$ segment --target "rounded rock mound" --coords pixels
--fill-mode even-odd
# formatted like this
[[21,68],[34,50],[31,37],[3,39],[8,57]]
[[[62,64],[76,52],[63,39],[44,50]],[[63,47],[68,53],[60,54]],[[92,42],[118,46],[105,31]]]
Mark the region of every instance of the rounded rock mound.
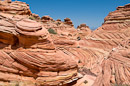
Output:
[[34,48],[49,49],[55,49],[55,48],[48,32],[41,24],[33,20],[28,19],[24,19],[22,20],[18,22],[17,22],[16,26],[16,30],[19,34],[16,36],[18,37],[20,46],[27,48],[28,47]]

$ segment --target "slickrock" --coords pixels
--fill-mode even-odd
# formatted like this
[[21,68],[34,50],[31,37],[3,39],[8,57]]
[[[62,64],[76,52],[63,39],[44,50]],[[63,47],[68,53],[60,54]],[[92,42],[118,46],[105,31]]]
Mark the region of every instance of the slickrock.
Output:
[[120,86],[118,85],[122,85],[126,86],[125,85],[129,86],[130,84],[130,59],[129,55],[130,49],[124,48],[115,48],[110,54],[107,59],[103,61],[102,66],[103,70],[102,70],[101,74],[99,74],[93,86],[109,86],[116,85]]
[[[0,12],[1,10],[0,17],[0,85],[4,86],[7,85],[7,86],[14,85],[21,85],[21,84],[25,86],[56,86],[60,85],[61,86],[67,85],[76,81],[79,79],[78,72],[78,67],[76,62],[73,58],[62,51],[56,48],[50,35],[46,28],[42,24],[41,22],[37,22],[36,18],[34,19],[30,18],[30,16],[37,17],[39,17],[34,14],[31,14],[31,12],[28,5],[22,2],[17,1],[8,3],[3,1],[0,1]],[[11,13],[14,12],[13,14]]]
[[[124,46],[124,41],[130,39],[130,24],[129,19],[130,19],[126,14],[129,14],[129,9],[130,7],[128,5],[122,6],[122,9],[119,9],[119,8],[115,11],[110,13],[105,19],[104,24],[96,30],[87,36],[86,35],[86,40],[78,42],[80,47],[85,47],[89,50],[91,50],[90,56],[87,56],[92,59],[91,60],[87,62],[84,62],[81,60],[84,64],[94,63],[91,67],[89,65],[84,67],[88,69],[90,67],[90,68],[90,71],[97,75],[98,77],[95,82],[94,86],[112,86],[111,82],[113,82],[114,86],[115,84],[119,85],[128,84],[130,83],[129,79],[125,79],[122,77],[125,77],[126,78],[130,76],[124,75],[125,68],[127,68],[123,62],[123,64],[119,63],[125,61],[119,57],[122,55],[119,55],[121,52],[117,52],[119,53],[118,56],[112,57],[112,59],[110,58],[111,52],[112,51],[116,49],[116,47],[120,46]],[[119,74],[113,75],[111,73],[111,66],[114,65],[115,65],[116,69],[113,69],[116,71],[117,69],[118,73]],[[121,68],[116,67],[117,65],[118,63],[122,68],[122,65],[124,69],[120,70],[119,69]],[[123,17],[118,14],[124,15],[124,18],[121,18]],[[99,51],[103,53],[97,54],[95,54],[99,52]],[[129,73],[130,70],[125,70]],[[122,81],[122,79],[126,80],[127,81]],[[114,57],[117,60],[113,60]],[[127,49],[123,51],[126,52]],[[97,71],[98,71],[98,73],[94,72]],[[124,59],[126,58],[122,56]],[[111,80],[110,82],[110,78],[111,76]],[[92,60],[93,57],[94,60]],[[125,12],[125,15],[124,13]],[[118,48],[117,50],[118,51]],[[119,50],[120,51],[120,48]],[[82,57],[81,58],[82,60]]]
[[[2,76],[0,78],[1,81],[6,82],[10,82],[12,81],[20,83],[28,83],[28,84],[25,85],[27,86],[30,84],[28,82],[32,82],[37,85],[47,86],[51,86],[51,85],[55,86],[60,85],[64,85],[72,82],[76,80],[78,80],[77,69],[77,64],[74,59],[70,56],[59,50],[55,50],[54,44],[53,43],[46,29],[39,23],[35,21],[27,19],[20,20],[22,21],[17,22],[16,27],[15,29],[17,33],[16,36],[17,40],[17,44],[16,48],[12,49],[6,50],[3,48],[1,48],[0,53],[0,68],[1,66],[0,72]],[[8,43],[3,43],[6,44]],[[8,72],[6,73],[3,72]]]
[[[71,23],[67,24],[67,22],[65,25],[65,22],[72,21],[69,18],[65,19],[64,25],[62,21],[55,21],[58,22],[56,27],[55,23],[52,23],[44,27],[48,27],[53,29],[58,33],[55,35],[50,35],[53,37],[54,43],[56,47],[57,48],[61,50],[76,60],[78,63],[79,68],[81,68],[80,73],[86,74],[91,76],[94,74],[96,78],[99,74],[101,74],[103,70],[104,70],[102,65],[106,59],[108,59],[109,56],[112,50],[119,46],[123,46],[125,44],[121,43],[125,40],[130,39],[130,33],[129,27],[130,29],[129,15],[128,17],[129,11],[129,5],[124,5],[120,10],[119,7],[116,11],[112,12],[105,18],[104,23],[103,25],[96,30],[92,32],[92,31],[88,29],[88,28],[85,24],[81,24],[75,32],[75,30],[71,28]],[[75,33],[79,33],[80,29],[83,33],[80,35]],[[63,29],[63,27],[59,29],[60,26],[64,26],[68,27]],[[89,73],[85,71],[88,70],[92,73],[91,74],[87,74]],[[123,20],[121,15],[120,17],[119,14],[124,15],[124,16]],[[86,28],[88,31],[85,32]],[[82,69],[86,69],[87,70],[82,70]],[[122,82],[119,84],[123,84]],[[94,81],[95,80],[91,81],[94,82]],[[102,84],[101,86],[103,86]],[[111,19],[112,18],[114,19]],[[114,80],[113,81],[114,83]]]
[[[123,6],[119,6],[116,11],[110,13],[104,20],[103,25],[94,31],[91,31],[89,27],[85,24],[79,25],[76,30],[70,18],[65,18],[63,22],[59,19],[55,21],[54,19],[48,16],[44,16],[40,19],[39,15],[32,14],[29,8],[29,5],[23,2],[17,1],[6,0],[4,1],[0,1],[0,84],[9,86],[13,84],[17,85],[24,84],[24,86],[92,86],[92,84],[95,86],[106,86],[127,84],[129,85],[130,81],[129,79],[130,75],[129,74],[130,70],[129,65],[129,55],[130,23],[130,4]],[[84,77],[78,81],[77,80],[82,77]]]
[[[128,5],[124,5],[122,9],[117,9],[116,11],[112,12],[106,17],[103,25],[94,31],[90,34],[85,37],[87,39],[79,41],[79,45],[81,49],[82,47],[88,49],[90,52],[91,50],[90,56],[85,56],[91,58],[91,60],[87,62],[82,62],[85,64],[94,63],[93,66],[89,67],[91,66],[85,66],[86,68],[90,68],[93,73],[95,72],[93,71],[101,70],[101,69],[100,65],[99,68],[96,66],[101,64],[103,60],[107,58],[112,49],[116,48],[118,46],[123,46],[122,42],[125,40],[130,39],[129,36],[130,38],[130,31],[129,27],[130,28],[129,24],[130,24],[128,20],[130,19],[126,14],[129,14],[129,7],[124,7],[126,6]],[[120,16],[118,14],[121,13],[123,15],[125,15],[124,19],[122,20]],[[116,20],[120,21],[124,21],[122,22],[112,22]],[[83,58],[81,55],[80,58],[79,56],[81,62]],[[99,74],[94,73],[97,75]],[[116,14],[117,12],[119,13],[117,14]],[[124,13],[125,11],[125,14],[122,13]],[[112,20],[110,19],[113,18]],[[98,53],[101,52],[103,53]],[[119,18],[116,18],[117,17]]]
[[[130,19],[126,15],[126,19],[123,20],[123,22],[114,22],[113,24],[113,20],[109,21],[109,23],[107,22],[108,20],[104,21],[104,24],[96,30],[85,36],[84,39],[80,38],[76,35],[78,37],[78,41],[75,41],[75,43],[77,43],[74,47],[66,46],[56,46],[59,47],[63,51],[74,58],[79,63],[78,65],[81,69],[85,68],[84,69],[90,70],[91,73],[95,75],[97,76],[101,74],[103,70],[104,70],[102,65],[106,59],[108,59],[109,56],[112,50],[119,46],[123,46],[124,45],[123,41],[129,39],[130,35],[130,30],[129,21],[125,21]],[[129,9],[127,8],[122,8],[125,10],[120,10],[120,12],[124,12],[122,11],[128,12],[125,14],[129,13]],[[84,71],[86,70],[81,70],[80,73],[88,74],[88,73]],[[126,84],[122,82],[120,83],[116,83],[119,84]],[[96,80],[100,80],[102,78],[99,78]],[[111,13],[113,13],[113,14],[117,11],[115,11]],[[86,25],[82,25],[79,27],[84,26]],[[95,86],[97,86],[96,83],[95,81]],[[102,85],[104,84],[100,85],[98,86],[104,86]],[[118,16],[118,13],[117,15],[114,16]],[[120,17],[119,20],[117,21],[120,21]],[[125,83],[128,84],[129,82]],[[105,20],[107,18],[106,16]],[[110,85],[109,85],[107,86],[112,86]],[[89,75],[92,76],[91,74]],[[109,14],[108,16],[110,16]],[[75,40],[74,38],[73,40]],[[114,84],[116,84],[115,82]],[[68,37],[69,39],[69,36]],[[94,83],[94,80],[93,81]],[[114,83],[114,80],[113,81]],[[98,84],[98,81],[97,82]]]

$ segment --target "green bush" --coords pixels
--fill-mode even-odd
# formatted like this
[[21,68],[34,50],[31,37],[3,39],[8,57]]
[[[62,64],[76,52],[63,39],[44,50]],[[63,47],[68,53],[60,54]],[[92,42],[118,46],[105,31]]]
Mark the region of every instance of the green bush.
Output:
[[29,19],[34,20],[35,20],[35,17],[31,16],[30,15]]
[[49,28],[48,31],[50,34],[57,34],[57,32],[51,28]]

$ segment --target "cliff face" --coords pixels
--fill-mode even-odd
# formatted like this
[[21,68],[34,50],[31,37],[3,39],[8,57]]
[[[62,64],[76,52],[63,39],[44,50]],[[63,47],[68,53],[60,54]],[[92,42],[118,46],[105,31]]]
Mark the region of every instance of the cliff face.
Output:
[[[66,17],[63,22],[59,19],[55,20],[49,16],[44,16],[41,18],[36,14],[31,13],[29,7],[26,3],[17,1],[12,2],[11,0],[7,0],[3,1],[0,1],[0,84],[4,85],[19,84],[24,84],[24,86],[59,86],[57,85],[64,86],[87,86],[85,85],[92,86],[110,86],[113,84],[121,85],[120,84],[130,84],[129,76],[130,78],[129,57],[130,21],[130,4],[123,6],[117,7],[116,11],[110,13],[104,20],[104,24],[93,32],[90,29],[86,24],[81,24],[75,30],[72,20]],[[77,80],[82,77],[83,79]]]

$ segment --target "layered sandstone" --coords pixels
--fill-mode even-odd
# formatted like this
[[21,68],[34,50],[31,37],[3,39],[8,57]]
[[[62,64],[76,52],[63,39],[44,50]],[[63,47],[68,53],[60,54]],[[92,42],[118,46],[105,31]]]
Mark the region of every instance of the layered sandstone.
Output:
[[[123,7],[125,8],[118,10],[118,9],[115,11],[110,13],[105,19],[105,21],[103,25],[94,31],[92,33],[85,37],[86,39],[87,40],[80,41],[79,44],[80,47],[84,47],[84,48],[86,47],[87,49],[92,51],[92,54],[89,55],[92,55],[87,57],[94,58],[92,57],[97,58],[97,60],[91,60],[90,62],[98,63],[99,61],[99,63],[108,56],[112,49],[120,45],[120,46],[124,45],[121,43],[125,40],[129,39],[130,35],[129,30],[130,26],[129,28],[129,21],[125,21],[130,19],[129,18],[127,15],[126,16],[125,14],[128,14],[129,14],[129,8],[127,8],[125,7],[126,5]],[[122,23],[120,22],[113,22],[114,18],[116,19],[114,20],[117,20],[116,17],[119,17],[118,20],[118,21],[122,20],[121,19],[118,14],[116,14],[117,12],[120,13],[120,12],[123,14],[121,15],[125,15],[125,17],[125,18]],[[99,51],[103,53],[101,54],[95,54],[99,52]],[[124,12],[126,13],[124,14],[122,13]],[[99,60],[99,58],[100,58],[102,59]],[[110,19],[113,18],[113,20]],[[109,22],[109,23],[107,22],[108,20]],[[86,67],[88,67],[87,65]],[[126,10],[128,11],[125,11]]]
[[94,86],[105,86],[120,85],[125,85],[129,86],[130,84],[130,66],[129,68],[130,63],[130,59],[129,55],[130,49],[121,47],[120,48],[116,48],[112,51],[110,53],[108,57],[108,59],[104,60],[102,64],[102,67],[103,69],[101,73],[97,78],[94,84]]
[[42,22],[44,23],[54,21],[50,16],[43,16],[41,19]]
[[122,6],[117,7],[117,10],[113,12],[109,13],[109,15],[104,19],[105,21],[105,23],[122,23],[129,22],[130,20],[130,4],[126,4],[128,5]]
[[[29,85],[29,82],[32,82],[37,85],[41,85],[45,86],[56,85],[54,86],[60,85],[64,85],[72,82],[78,79],[79,78],[77,75],[77,65],[76,63],[70,56],[59,50],[55,50],[55,48],[53,42],[50,37],[46,29],[39,23],[35,21],[27,19],[24,19],[16,23],[16,27],[15,25],[14,30],[16,34],[13,34],[9,33],[9,34],[14,36],[15,39],[17,39],[17,41],[13,41],[16,45],[11,45],[13,46],[9,47],[11,44],[6,43],[6,42],[2,42],[1,45],[8,44],[8,50],[5,47],[1,48],[0,52],[1,52],[0,56],[1,60],[0,59],[1,69],[0,68],[1,75],[0,80],[4,82],[9,82],[14,81],[20,83],[28,83],[27,86]],[[4,33],[6,37],[6,29],[5,29],[1,32]],[[12,41],[10,38],[10,40],[6,40],[9,42]],[[31,25],[35,23],[35,25]],[[8,73],[3,73],[6,72]]]
[[[13,2],[9,1],[11,0],[6,0],[4,1],[0,1],[0,12],[8,13],[16,15],[17,14],[22,15],[26,14],[30,15],[31,13],[31,12],[28,5],[26,3],[17,1]],[[10,3],[9,4],[9,2],[10,2]]]
[[[25,3],[17,1],[14,2],[0,1],[1,7],[0,6],[1,11],[0,16],[0,84],[5,85],[19,85],[23,84],[25,86],[49,86],[66,85],[71,83],[79,79],[77,68],[78,68],[77,64],[73,58],[62,51],[58,49],[56,49],[52,39],[49,33],[42,23],[38,22],[34,19],[38,18],[38,16],[34,14],[33,15],[29,9],[29,6]],[[36,17],[33,19],[29,17],[31,17]]]
[[[129,66],[129,41],[125,41],[130,39],[130,24],[129,20],[130,20],[129,14],[130,10],[130,5],[128,4],[124,6],[119,6],[116,11],[110,13],[104,20],[103,25],[96,30],[92,32],[89,27],[85,24],[79,25],[77,29],[74,28],[73,23],[70,18],[65,18],[63,22],[59,19],[55,21],[54,19],[48,16],[44,16],[40,19],[39,15],[32,14],[27,4],[22,2],[17,1],[13,2],[10,0],[6,0],[4,1],[0,1],[0,84],[6,85],[10,85],[14,84],[17,85],[24,84],[24,86],[30,86],[28,85],[34,86],[38,85],[39,86],[72,86],[73,83],[76,86],[105,86],[129,84],[130,83],[129,76],[130,69]],[[84,77],[78,81],[79,77]]]
[[[53,26],[53,28],[57,31],[58,35],[53,35],[54,44],[57,46],[55,47],[61,50],[65,53],[73,57],[79,63],[78,66],[81,67],[80,73],[85,74],[96,77],[97,76],[103,71],[102,62],[104,62],[104,60],[108,59],[109,56],[111,52],[111,50],[113,50],[118,46],[124,46],[123,41],[129,39],[130,35],[129,26],[129,18],[128,16],[129,12],[129,8],[127,4],[120,9],[119,8],[115,11],[110,13],[105,19],[104,24],[96,30],[92,32],[91,31],[85,24],[81,24],[77,29],[78,31],[74,31],[73,29],[72,33],[69,29],[70,25],[69,28],[68,25],[66,30],[62,29],[60,30],[64,32],[59,32],[60,29],[59,28],[62,24],[63,25],[61,20],[57,20],[56,22],[58,22],[57,25],[58,28],[56,29]],[[91,72],[90,74],[87,72],[85,72],[89,70]],[[71,20],[67,18],[66,21],[66,22]],[[80,34],[79,36],[79,31],[81,32],[82,30],[81,36]],[[75,32],[77,32],[78,34],[75,34]],[[119,14],[122,15],[122,16],[119,16]],[[123,16],[124,16],[123,20],[122,17]],[[71,26],[71,23],[69,23],[70,24]],[[81,70],[84,69],[86,70]],[[93,81],[94,83],[94,78]],[[69,35],[68,33],[69,31]],[[123,84],[122,82],[121,84]],[[71,29],[72,31],[72,28]]]
[[70,20],[72,19],[66,18],[64,19],[64,23],[69,25],[73,26],[73,22]]
[[80,24],[77,28],[79,37],[83,39],[85,39],[85,36],[89,35],[89,33],[90,35],[92,31],[90,30],[92,29],[88,28],[90,27],[85,24]]
[[[109,55],[110,55],[112,50],[116,50],[114,49],[119,46],[124,46],[124,41],[130,39],[130,33],[129,27],[130,29],[129,22],[129,16],[128,18],[129,10],[129,5],[125,5],[120,10],[118,9],[115,11],[111,13],[106,17],[103,25],[88,35],[85,36],[83,40],[82,39],[76,42],[77,44],[77,48],[75,47],[64,47],[63,51],[72,56],[79,63],[79,67],[81,67],[80,73],[93,76],[94,73],[94,76],[100,76],[100,78],[97,78],[95,83],[94,86],[97,86],[96,82],[97,83],[100,83],[97,85],[101,86],[107,86],[105,85],[111,86],[110,82],[107,80],[106,79],[107,75],[102,73],[102,71],[109,70],[109,68],[106,70],[108,64],[112,64],[110,63],[104,63],[105,60],[109,59]],[[126,79],[123,78],[123,80],[126,80],[126,82],[122,80],[122,77],[118,77],[119,75],[118,73],[117,75],[118,79],[117,83],[116,80],[113,84],[121,85],[124,84],[128,84],[130,83],[129,79],[127,79],[128,76],[124,76]],[[122,13],[121,15],[124,15],[124,17],[123,19],[117,14]],[[107,64],[105,69],[104,70],[104,65]],[[93,73],[89,73],[85,71],[89,71],[88,70]],[[86,25],[82,25],[78,27],[85,26]],[[123,63],[122,66],[126,67],[127,68]],[[124,74],[121,70],[120,73]],[[116,64],[120,64],[118,61]],[[128,68],[128,73],[126,74],[129,74],[129,70]],[[106,81],[103,82],[102,80],[106,80]],[[85,79],[88,80],[89,82],[89,79]],[[86,86],[87,84],[83,85]],[[117,56],[116,56],[117,58],[119,57]],[[125,69],[122,70],[125,71]],[[111,76],[111,75],[112,74],[108,75]],[[81,70],[84,69],[86,70]],[[94,83],[94,78],[93,81]],[[125,15],[124,13],[125,11]],[[84,78],[83,80],[85,80]],[[117,17],[119,18],[116,18]],[[112,18],[114,19],[111,19]],[[91,80],[90,81],[91,83]],[[101,82],[98,82],[99,81]]]

